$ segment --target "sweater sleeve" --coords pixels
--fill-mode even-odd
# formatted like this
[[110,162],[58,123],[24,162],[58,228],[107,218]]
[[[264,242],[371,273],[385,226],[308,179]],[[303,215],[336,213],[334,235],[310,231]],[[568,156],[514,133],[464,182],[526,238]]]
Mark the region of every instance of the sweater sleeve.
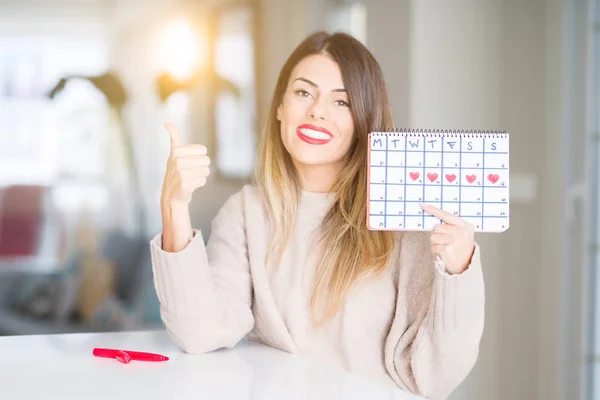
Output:
[[423,317],[417,325],[409,328],[392,344],[393,348],[389,355],[388,368],[393,378],[400,387],[432,400],[445,399],[452,393],[471,371],[477,359],[484,325],[484,286],[479,247],[476,243],[474,254],[468,268],[461,274],[451,275],[446,272],[443,261],[435,259],[428,305],[423,311]]
[[201,232],[194,229],[194,235],[186,247],[179,252],[171,253],[162,250],[162,234],[157,235],[150,243],[155,287],[160,304],[161,317],[171,337],[186,353],[205,353],[221,348],[234,346],[254,327],[254,320],[251,308],[252,291],[246,237],[243,220],[244,218],[242,196],[240,192],[228,199],[212,222],[212,232],[205,248]]

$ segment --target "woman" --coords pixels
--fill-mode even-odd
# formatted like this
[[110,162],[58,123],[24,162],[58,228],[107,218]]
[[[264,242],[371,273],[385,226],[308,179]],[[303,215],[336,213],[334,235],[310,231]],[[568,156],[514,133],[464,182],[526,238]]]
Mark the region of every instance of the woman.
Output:
[[172,143],[161,199],[163,232],[151,241],[155,281],[164,322],[172,338],[188,353],[202,353],[235,345],[244,337],[293,353],[334,363],[348,370],[374,377],[429,398],[446,398],[467,375],[475,363],[484,323],[484,287],[478,247],[474,241],[473,227],[457,217],[423,204],[423,210],[445,221],[432,232],[371,232],[366,226],[368,132],[394,127],[381,69],[366,47],[347,34],[314,33],[298,46],[286,62],[277,81],[265,132],[260,141],[255,182],[228,199],[213,221],[211,238],[205,248],[201,232],[192,229],[188,208],[193,190],[206,184],[209,160],[202,145],[183,145],[176,127],[167,124]]

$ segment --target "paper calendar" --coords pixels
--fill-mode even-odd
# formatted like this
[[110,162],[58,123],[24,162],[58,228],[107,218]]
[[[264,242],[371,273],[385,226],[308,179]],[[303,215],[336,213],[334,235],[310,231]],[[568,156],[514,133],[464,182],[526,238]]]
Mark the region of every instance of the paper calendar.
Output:
[[509,228],[509,135],[505,132],[425,130],[400,130],[393,132],[374,132],[369,134],[368,178],[369,182],[367,213],[367,226],[373,230],[432,230],[434,226],[442,221],[422,211],[419,203],[427,203],[468,221],[480,232],[503,232]]

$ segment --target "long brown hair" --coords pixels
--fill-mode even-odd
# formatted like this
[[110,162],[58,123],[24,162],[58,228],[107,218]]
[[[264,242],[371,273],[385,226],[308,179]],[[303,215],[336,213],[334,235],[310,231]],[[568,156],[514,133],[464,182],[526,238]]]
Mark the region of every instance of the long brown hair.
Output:
[[318,32],[309,36],[294,50],[285,63],[277,80],[264,133],[260,138],[255,180],[264,200],[273,227],[269,255],[277,248],[279,260],[295,224],[301,188],[294,165],[281,140],[280,124],[277,118],[277,108],[282,102],[293,68],[307,56],[318,54],[327,55],[338,64],[347,93],[354,124],[354,139],[346,158],[347,162],[330,192],[335,194],[334,202],[321,226],[320,239],[325,245],[325,254],[316,271],[311,301],[311,307],[317,325],[334,316],[341,307],[354,284],[365,276],[382,271],[386,267],[394,247],[394,240],[392,232],[370,231],[366,227],[368,133],[377,130],[390,130],[394,126],[388,96],[380,66],[365,46],[349,34]]

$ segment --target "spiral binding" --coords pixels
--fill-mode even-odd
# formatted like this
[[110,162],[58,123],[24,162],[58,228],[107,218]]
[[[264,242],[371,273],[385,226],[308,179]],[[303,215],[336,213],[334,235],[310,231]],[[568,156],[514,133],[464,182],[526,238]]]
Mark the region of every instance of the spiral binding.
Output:
[[430,137],[456,137],[479,138],[507,138],[509,134],[505,131],[479,130],[458,130],[436,129],[393,129],[395,130],[375,131],[368,134],[372,136],[394,136],[423,137],[421,136]]

